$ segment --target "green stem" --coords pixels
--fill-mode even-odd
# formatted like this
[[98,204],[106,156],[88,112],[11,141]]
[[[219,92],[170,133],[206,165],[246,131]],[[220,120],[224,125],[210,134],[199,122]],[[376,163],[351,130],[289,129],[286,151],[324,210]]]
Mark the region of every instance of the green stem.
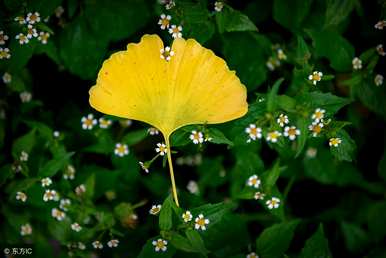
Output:
[[175,202],[177,206],[178,208],[179,206],[178,198],[177,194],[177,190],[176,188],[174,174],[172,160],[171,155],[171,151],[169,139],[169,136],[167,136],[163,138],[165,138],[165,142],[167,147],[167,154],[169,169],[171,179],[173,196]]

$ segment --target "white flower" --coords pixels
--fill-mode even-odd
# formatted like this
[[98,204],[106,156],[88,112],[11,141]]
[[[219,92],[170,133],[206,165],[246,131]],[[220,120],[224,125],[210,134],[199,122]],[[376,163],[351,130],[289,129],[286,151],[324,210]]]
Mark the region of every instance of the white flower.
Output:
[[2,77],[3,82],[6,84],[7,84],[11,83],[12,79],[12,78],[11,74],[10,74],[6,72],[5,72]]
[[58,221],[62,221],[65,218],[66,214],[62,211],[56,208],[53,208],[51,211],[51,213],[52,217],[58,220]]
[[272,131],[274,132],[270,132],[267,134],[267,138],[266,138],[268,142],[276,143],[278,139],[282,134],[278,131]]
[[286,123],[287,125],[289,122],[288,116],[283,114],[280,114],[278,118],[277,119],[277,123],[281,126],[279,127],[284,127]]
[[39,41],[43,44],[47,44],[48,40],[48,39],[50,36],[51,35],[47,32],[40,32],[38,38]]
[[114,152],[116,156],[123,157],[129,154],[128,144],[127,146],[127,144],[117,143],[115,146]]
[[314,121],[315,122],[319,122],[323,120],[324,116],[326,111],[324,109],[319,108],[315,109],[315,110],[311,117]]
[[322,72],[315,71],[310,75],[309,74],[308,79],[311,80],[314,85],[318,84],[316,83],[320,81],[321,81],[323,74]]
[[330,138],[329,141],[329,146],[337,147],[341,144],[342,140],[339,138]]
[[247,141],[248,142],[252,141],[251,140],[255,141],[256,139],[260,139],[262,136],[262,129],[258,127],[257,128],[255,124],[250,124],[246,129],[245,127],[245,132],[248,134],[249,138]]
[[183,213],[182,216],[183,221],[186,223],[191,221],[193,217],[190,211],[187,211]]
[[43,196],[43,200],[46,202],[50,200],[58,201],[59,200],[59,196],[57,192],[55,190],[51,190],[47,189],[46,191],[45,189],[45,192]]
[[30,24],[26,27],[28,27],[27,34],[27,38],[30,39],[34,37],[38,37],[38,34],[36,29]]
[[155,247],[155,251],[158,252],[160,251],[165,252],[167,250],[167,246],[168,242],[167,241],[160,238],[161,239],[155,240],[152,241],[152,245]]
[[77,245],[80,250],[85,250],[86,248],[86,247],[82,242],[78,242],[78,244]]
[[11,56],[10,52],[8,48],[4,48],[4,50],[1,46],[0,48],[0,60],[3,59],[9,59]]
[[27,152],[23,151],[22,151],[19,158],[20,160],[20,161],[24,162],[28,161],[29,156]]
[[5,33],[4,35],[4,31],[1,30],[0,33],[0,45],[4,45],[9,38]]
[[169,15],[161,14],[160,18],[158,22],[158,25],[159,23],[161,29],[164,30],[168,28],[169,28],[170,24],[170,21],[172,17]]
[[246,257],[247,258],[259,258],[259,256],[254,252],[249,253]]
[[22,103],[26,103],[30,102],[32,98],[32,94],[30,92],[24,91],[20,93],[20,98]]
[[171,26],[168,31],[170,31],[168,32],[173,35],[171,36],[174,38],[181,38],[182,36],[182,32],[181,34],[182,28],[182,26],[172,25]]
[[106,119],[102,117],[100,118],[99,119],[99,124],[100,128],[106,129],[107,128],[112,124],[112,121],[110,119]]
[[169,46],[165,46],[167,47],[160,49],[160,58],[166,60],[166,61],[170,61],[172,56],[174,56],[174,52]]
[[18,22],[20,25],[26,24],[26,21],[24,17],[22,16],[18,16],[14,18],[14,21]]
[[84,184],[82,184],[78,186],[75,188],[75,193],[79,196],[86,192],[86,188]]
[[27,44],[29,41],[28,37],[22,33],[19,33],[19,34],[15,36],[15,39],[19,40],[19,43],[20,45]]
[[317,154],[317,149],[312,147],[309,147],[306,151],[306,156],[309,158],[315,158]]
[[26,20],[29,24],[33,24],[39,22],[40,20],[40,14],[37,12],[33,12],[35,13],[28,13],[26,19]]
[[300,130],[298,129],[294,126],[288,127],[290,126],[286,126],[284,129],[284,136],[289,138],[291,141],[295,140],[298,135],[300,135]]
[[113,239],[107,242],[108,247],[113,248],[118,246],[119,242],[119,240],[117,239]]
[[362,61],[357,57],[355,57],[352,61],[353,69],[356,70],[362,69]]
[[64,8],[62,6],[58,6],[55,10],[55,16],[58,18],[60,18],[64,12]]
[[191,133],[189,137],[193,142],[195,144],[203,143],[204,142],[203,133],[199,131],[194,130],[192,131],[191,132]]
[[41,180],[41,184],[43,188],[44,187],[48,186],[52,184],[52,180],[48,177],[44,178]]
[[11,169],[16,173],[18,173],[22,171],[22,166],[19,164],[12,164],[12,165]]
[[69,199],[61,199],[60,202],[60,206],[59,204],[60,209],[65,210],[63,211],[68,211],[68,209],[71,204],[71,200]]
[[217,12],[221,12],[224,6],[223,2],[219,1],[216,1],[214,4],[214,10]]
[[282,64],[280,62],[277,58],[273,57],[269,57],[268,61],[266,63],[267,68],[271,71],[273,71]]
[[95,250],[96,249],[103,249],[103,244],[99,241],[97,240],[92,243],[92,244]]
[[280,199],[279,199],[276,197],[272,197],[271,199],[266,201],[266,204],[269,209],[275,209],[279,207],[280,203]]
[[82,227],[76,222],[71,224],[71,229],[77,232],[81,231],[82,229]]
[[378,21],[374,26],[374,28],[379,30],[383,30],[383,29],[386,25],[386,20],[381,20],[383,21]]
[[277,48],[277,53],[279,61],[280,60],[286,60],[287,58],[287,57],[284,52],[280,47],[278,50]]
[[55,138],[59,138],[60,136],[60,132],[58,131],[54,131],[53,134],[54,139]]
[[192,194],[199,194],[199,188],[197,182],[193,180],[190,180],[187,185],[187,190]]
[[140,161],[139,164],[142,170],[143,170],[147,173],[149,173],[148,165]]
[[308,128],[311,132],[312,130],[312,135],[313,137],[317,137],[320,133],[324,125],[322,122],[314,122],[310,125],[309,126]]
[[172,0],[167,0],[168,3],[166,3],[165,8],[168,10],[172,9],[175,5],[175,2]]
[[200,229],[204,231],[206,230],[206,224],[207,226],[210,222],[209,219],[206,219],[203,214],[199,214],[195,219],[195,226],[194,226],[196,230],[199,230]]
[[376,46],[376,49],[379,55],[384,56],[386,56],[386,53],[383,48],[383,44],[380,44]]
[[148,133],[153,136],[156,135],[160,134],[159,133],[159,130],[153,127],[152,127],[148,129]]
[[89,130],[93,129],[93,127],[97,124],[97,120],[95,118],[94,120],[94,115],[92,114],[88,114],[87,117],[83,117],[81,118],[82,128],[85,130]]
[[261,181],[257,175],[253,175],[249,177],[246,183],[246,185],[256,188],[256,189],[259,188],[259,187],[261,183]]
[[157,147],[155,148],[156,152],[160,154],[162,156],[164,156],[167,152],[167,146],[163,143],[157,143]]
[[149,212],[151,215],[155,215],[159,213],[161,209],[162,205],[158,204],[160,205],[153,205],[149,211]]
[[76,172],[75,168],[71,165],[67,165],[66,169],[63,175],[63,178],[67,180],[73,180],[75,177],[75,172]]
[[384,77],[380,74],[377,74],[374,79],[374,82],[376,86],[379,86],[383,84]]
[[20,192],[20,191],[16,193],[16,200],[19,200],[23,202],[26,202],[27,198],[27,196],[24,192]]
[[21,236],[30,235],[32,234],[32,228],[30,224],[29,223],[25,223],[27,224],[21,225],[20,232],[20,234]]
[[254,199],[259,200],[263,200],[265,198],[265,194],[261,192],[256,192],[254,195]]

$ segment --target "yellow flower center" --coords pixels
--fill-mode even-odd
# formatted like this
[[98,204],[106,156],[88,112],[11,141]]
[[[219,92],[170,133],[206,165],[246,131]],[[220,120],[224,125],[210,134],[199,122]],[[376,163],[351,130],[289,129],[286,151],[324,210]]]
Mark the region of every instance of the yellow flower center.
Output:
[[251,179],[250,178],[250,183],[254,185],[257,184],[257,179],[255,178]]
[[189,220],[190,218],[189,214],[185,213],[184,215],[183,213],[183,219],[185,220]]
[[317,81],[321,80],[321,78],[319,74],[313,74],[312,76],[312,80]]
[[36,21],[37,20],[37,16],[34,14],[33,13],[30,17],[31,22],[32,21]]
[[124,145],[120,145],[122,146],[117,147],[117,151],[120,153],[124,153],[125,152],[125,148]]
[[93,123],[92,119],[86,119],[84,122],[85,125],[88,126],[92,126],[93,124]]
[[253,135],[257,135],[257,128],[250,128],[250,134]]
[[340,140],[337,138],[332,138],[330,141],[332,145],[339,145],[340,144]]
[[166,152],[166,147],[162,146],[159,147],[160,152]]
[[158,213],[160,209],[157,207],[156,208],[152,208],[152,212],[154,213]]
[[291,127],[288,131],[288,135],[293,136],[291,135],[296,135],[296,129],[292,128]]
[[205,219],[203,218],[199,218],[196,223],[200,226],[205,226]]
[[156,247],[158,247],[160,249],[164,248],[165,246],[164,242],[161,240],[157,240]]
[[176,27],[172,29],[173,33],[179,33],[179,31],[178,27]]
[[165,18],[161,20],[161,25],[167,27],[169,24],[169,20]]
[[319,134],[321,132],[321,128],[318,123],[316,126],[315,124],[312,128],[312,131],[315,133]]
[[272,139],[277,139],[279,135],[275,132],[271,132],[273,133],[269,133],[269,137]]

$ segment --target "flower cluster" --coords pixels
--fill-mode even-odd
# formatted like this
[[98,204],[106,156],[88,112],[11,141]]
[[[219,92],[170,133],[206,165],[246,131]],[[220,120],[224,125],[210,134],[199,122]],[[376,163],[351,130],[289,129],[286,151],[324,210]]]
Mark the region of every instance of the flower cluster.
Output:
[[277,68],[281,66],[281,61],[283,61],[287,60],[287,57],[282,48],[280,48],[280,46],[276,44],[272,46],[273,52],[272,56],[269,57],[266,63],[267,68],[271,71],[273,71]]
[[[171,19],[173,18],[169,15],[163,14],[161,14],[159,19],[158,21],[158,25],[159,25],[161,30],[167,30],[172,37],[175,38],[181,38],[182,36],[182,31],[183,29],[181,25],[179,25],[171,24]],[[161,52],[161,56],[162,58],[162,54]]]
[[31,39],[35,38],[43,44],[47,44],[49,36],[51,35],[47,32],[43,31],[38,32],[36,28],[36,27],[39,23],[41,20],[40,14],[37,12],[29,12],[25,17],[23,16],[18,16],[14,18],[14,22],[15,21],[21,25],[24,25],[23,31],[17,34],[15,37],[19,42],[20,45],[28,44]]
[[[261,179],[257,176],[259,175],[253,174],[255,175],[252,175],[247,179],[246,184],[249,187],[256,188],[254,189],[259,189],[261,185]],[[280,205],[280,199],[274,196],[272,196],[270,200],[269,198],[265,203],[268,209],[277,209]],[[254,198],[256,200],[264,200],[265,198],[265,193],[261,192],[262,191],[257,191],[256,193],[255,191]]]

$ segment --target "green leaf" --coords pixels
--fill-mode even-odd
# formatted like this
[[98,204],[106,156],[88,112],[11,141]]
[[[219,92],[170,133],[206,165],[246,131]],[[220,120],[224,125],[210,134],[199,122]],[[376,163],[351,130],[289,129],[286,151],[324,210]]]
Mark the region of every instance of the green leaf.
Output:
[[171,235],[170,243],[177,249],[180,250],[187,252],[196,252],[196,251],[192,246],[189,240],[178,233],[172,232]]
[[188,239],[189,240],[192,247],[196,252],[200,253],[205,257],[207,257],[207,255],[209,252],[206,248],[203,240],[198,232],[198,231],[191,229],[187,229],[185,232]]
[[231,202],[227,203],[221,202],[222,203],[212,204],[206,204],[196,208],[190,210],[194,217],[195,216],[196,216],[203,213],[204,217],[210,220],[209,228],[221,220],[222,217],[232,209],[235,207],[235,204]]
[[297,46],[296,50],[295,59],[298,64],[303,65],[307,63],[311,56],[311,54],[310,52],[307,44],[301,36],[297,36]]
[[272,187],[276,184],[276,182],[280,175],[281,170],[280,165],[280,160],[277,160],[274,164],[272,168],[263,173],[261,176],[263,180],[262,184],[264,188],[264,192],[270,192]]
[[86,192],[84,194],[85,197],[89,199],[93,198],[95,189],[95,173],[92,173],[87,179],[84,183],[86,190]]
[[76,153],[74,152],[71,152],[67,153],[63,153],[51,160],[46,163],[39,171],[38,175],[42,178],[47,177],[51,177],[53,176],[66,165],[69,163],[70,157],[74,155]]
[[358,1],[356,0],[342,0],[338,1],[332,0],[327,0],[327,6],[326,10],[324,28],[326,28],[337,25],[344,21],[354,8]]
[[126,143],[129,146],[135,145],[143,140],[147,137],[147,129],[139,129],[141,130],[132,131],[128,133],[123,137],[122,142]]
[[138,258],[170,258],[174,255],[176,250],[175,249],[173,246],[168,243],[167,248],[168,249],[164,252],[162,251],[156,252],[155,249],[154,245],[151,243],[154,241],[156,241],[162,237],[158,236],[150,239],[149,239],[143,247],[139,255],[138,254]]
[[363,250],[363,248],[367,245],[369,238],[367,237],[369,237],[366,231],[359,226],[359,225],[342,221],[340,225],[343,235],[346,247],[350,252],[358,252],[359,250]]
[[272,226],[265,229],[256,240],[256,244],[257,252],[261,258],[275,258],[282,257],[285,252],[288,248],[291,242],[295,230],[300,220],[294,220],[290,222],[285,222],[278,224]]
[[0,69],[5,70],[12,74],[16,74],[19,73],[22,68],[27,65],[28,62],[33,55],[35,47],[36,47],[37,43],[35,40],[31,40],[28,44],[21,45],[18,40],[16,40],[13,36],[10,40],[9,47],[11,54],[11,58],[4,61],[0,62]]
[[30,153],[36,142],[36,133],[35,135],[36,130],[34,129],[31,130],[31,131],[15,140],[12,147],[12,154],[14,158],[15,159],[19,159],[20,155],[21,152],[24,151],[28,153]]
[[330,116],[334,115],[336,112],[346,105],[347,105],[352,102],[351,101],[350,99],[338,97],[330,93],[325,93],[317,92],[313,91],[315,92],[309,92],[298,96],[296,99],[304,106],[311,108],[313,110],[309,110],[312,112],[317,108],[322,108],[326,110],[326,114]]
[[276,109],[277,101],[277,96],[279,88],[281,84],[284,80],[284,78],[281,78],[277,80],[276,81],[268,94],[267,99],[267,110],[268,112],[272,112]]
[[215,128],[209,128],[208,130],[208,134],[211,139],[210,141],[211,143],[220,144],[226,144],[232,146],[233,146],[233,142],[228,139],[221,131]]
[[306,16],[309,12],[313,0],[295,0],[291,1],[281,0],[275,0],[273,6],[273,16],[274,20],[284,27],[291,30],[297,30],[301,28],[302,22]]
[[239,11],[235,10],[229,6],[225,4],[221,12],[217,12],[216,15],[216,20],[218,27],[220,33],[228,32],[241,31],[255,31],[259,30],[257,28],[249,18],[244,14]]
[[350,135],[344,130],[343,129],[339,131],[335,137],[341,138],[342,142],[337,147],[331,146],[330,147],[331,152],[338,160],[351,161],[354,159],[354,158],[356,147],[355,141],[351,139]]
[[309,122],[307,118],[303,117],[299,117],[297,121],[297,127],[300,131],[301,132],[299,136],[297,137],[297,141],[296,152],[295,157],[298,157],[302,152],[306,143],[308,136],[308,124]]
[[38,11],[43,19],[53,14],[55,9],[62,4],[62,0],[31,0],[29,1],[28,2],[28,6],[29,10],[31,10]]
[[173,198],[170,194],[165,200],[162,205],[162,206],[159,217],[159,226],[161,230],[171,230],[173,225],[172,216],[172,207],[174,204]]
[[299,258],[332,258],[331,252],[330,252],[327,238],[324,235],[323,227],[322,224],[320,224],[317,231],[306,241],[305,245],[300,254]]

